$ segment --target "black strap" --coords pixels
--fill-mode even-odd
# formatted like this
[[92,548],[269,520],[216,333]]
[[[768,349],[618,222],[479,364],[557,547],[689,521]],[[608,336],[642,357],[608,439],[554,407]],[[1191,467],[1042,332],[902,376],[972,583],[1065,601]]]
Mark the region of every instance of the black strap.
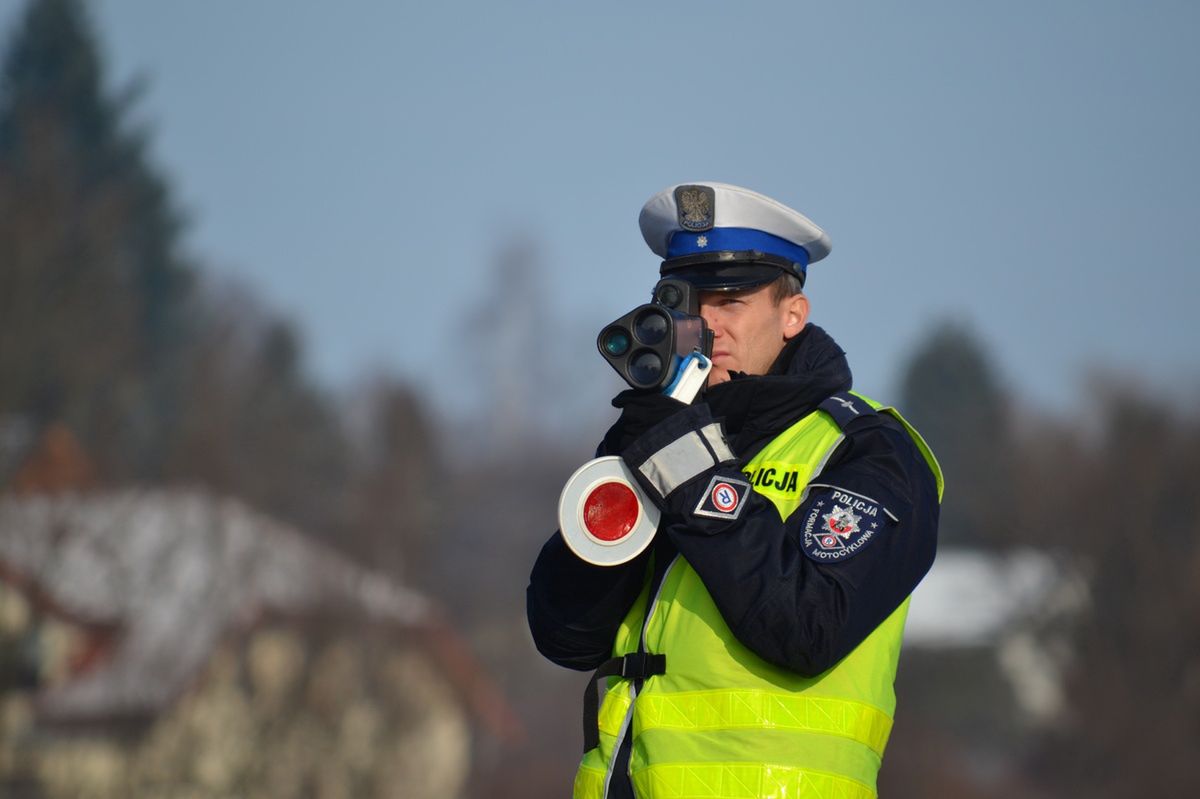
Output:
[[665,674],[666,654],[654,654],[639,652],[610,659],[602,664],[588,681],[585,688],[584,705],[584,749],[585,753],[599,745],[598,711],[599,707],[599,687],[596,682],[603,677],[618,676],[627,679],[643,680],[650,676]]

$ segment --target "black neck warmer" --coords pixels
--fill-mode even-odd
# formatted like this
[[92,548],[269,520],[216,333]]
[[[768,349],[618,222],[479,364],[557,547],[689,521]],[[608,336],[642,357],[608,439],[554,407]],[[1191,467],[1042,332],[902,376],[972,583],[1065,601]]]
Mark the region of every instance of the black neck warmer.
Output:
[[737,372],[731,373],[730,380],[706,391],[702,398],[710,407],[715,418],[723,419],[724,428],[736,454],[745,462],[770,440],[816,408],[819,403],[834,393],[847,390],[852,386],[852,376],[843,350],[821,327],[809,323],[795,338],[788,342],[766,376],[750,376]]

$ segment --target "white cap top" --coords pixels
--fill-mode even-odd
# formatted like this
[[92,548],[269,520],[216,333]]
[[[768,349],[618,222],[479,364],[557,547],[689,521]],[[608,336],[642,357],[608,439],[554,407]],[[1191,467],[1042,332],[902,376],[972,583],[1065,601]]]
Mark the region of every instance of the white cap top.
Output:
[[824,258],[831,250],[831,240],[823,230],[802,214],[766,196],[738,186],[714,182],[674,185],[651,197],[640,211],[639,223],[644,239],[653,252],[665,259],[715,252],[755,251],[787,259],[802,273],[808,264]]

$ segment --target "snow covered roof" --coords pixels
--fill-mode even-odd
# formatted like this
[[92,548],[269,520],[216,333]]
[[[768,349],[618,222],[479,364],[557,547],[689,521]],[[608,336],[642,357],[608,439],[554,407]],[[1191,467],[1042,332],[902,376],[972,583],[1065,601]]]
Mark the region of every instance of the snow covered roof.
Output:
[[85,717],[148,713],[171,701],[201,667],[223,635],[253,623],[262,614],[298,615],[346,611],[360,618],[411,627],[429,621],[433,611],[427,598],[351,563],[294,530],[231,499],[217,498],[200,491],[128,490],[105,494],[0,497],[0,564],[52,599],[55,608],[76,620],[121,630],[111,657],[93,670],[49,692],[42,707],[49,717]]
[[21,466],[35,442],[35,428],[32,422],[25,417],[3,413],[0,417],[0,487],[5,486]]
[[993,644],[1015,624],[1034,617],[1042,618],[1078,605],[1084,590],[1078,577],[1067,573],[1050,554],[1029,550],[1023,550],[1004,555],[964,549],[946,549],[939,552],[932,568],[913,594],[905,632],[906,644],[934,648],[977,646]]

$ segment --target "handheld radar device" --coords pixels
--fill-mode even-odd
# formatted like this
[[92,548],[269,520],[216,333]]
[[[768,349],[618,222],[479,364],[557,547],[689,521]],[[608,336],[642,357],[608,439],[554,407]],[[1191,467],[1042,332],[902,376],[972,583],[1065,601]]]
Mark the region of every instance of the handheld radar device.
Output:
[[677,384],[689,365],[698,362],[706,380],[712,348],[712,333],[698,313],[698,299],[691,285],[682,280],[664,279],[655,286],[652,302],[639,306],[603,328],[597,339],[597,346],[601,354],[614,370],[634,389],[667,393],[686,403],[691,403],[704,381],[689,387],[690,395],[676,395]]

